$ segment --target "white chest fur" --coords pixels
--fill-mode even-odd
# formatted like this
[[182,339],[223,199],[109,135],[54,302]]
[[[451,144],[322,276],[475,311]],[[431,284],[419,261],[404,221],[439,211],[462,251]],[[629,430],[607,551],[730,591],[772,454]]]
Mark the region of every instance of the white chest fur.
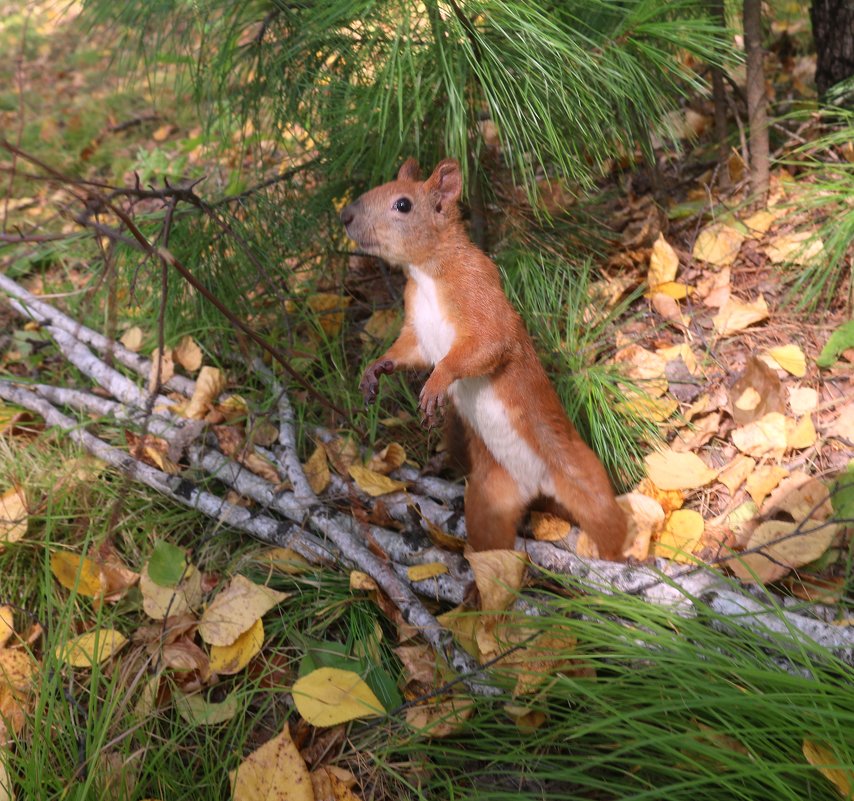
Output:
[[416,285],[413,301],[412,318],[418,344],[425,359],[434,365],[446,356],[453,343],[456,335],[455,327],[445,314],[440,302],[435,280],[417,268],[411,266],[407,272]]

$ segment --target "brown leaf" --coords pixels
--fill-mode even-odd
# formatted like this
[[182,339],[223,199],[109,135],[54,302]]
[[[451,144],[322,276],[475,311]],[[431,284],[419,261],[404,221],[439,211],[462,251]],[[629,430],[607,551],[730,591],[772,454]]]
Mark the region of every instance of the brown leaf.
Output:
[[178,362],[184,369],[190,372],[194,372],[200,368],[202,363],[202,350],[190,335],[183,337],[173,351],[174,360]]
[[748,303],[731,298],[720,308],[718,314],[714,316],[713,321],[715,332],[722,337],[729,336],[742,330],[750,325],[768,318],[769,312],[764,296],[760,295],[757,299]]
[[201,368],[201,370],[197,378],[193,395],[184,411],[184,416],[190,419],[203,419],[214,404],[219,395],[225,390],[226,382],[223,373],[217,368],[206,366]]
[[732,496],[754,469],[756,465],[756,461],[752,458],[739,453],[728,466],[722,470],[717,479],[726,486],[731,496]]
[[406,459],[406,453],[403,447],[396,442],[392,442],[379,452],[373,455],[367,464],[368,468],[376,472],[386,475],[402,466]]
[[731,437],[733,443],[740,451],[756,458],[780,458],[787,448],[786,418],[782,414],[775,412],[770,412],[755,421],[733,431]]
[[153,392],[172,378],[174,374],[174,363],[171,347],[162,351],[157,349],[152,353],[151,360],[151,366],[149,376],[149,392]]
[[406,723],[422,736],[438,738],[445,737],[455,733],[461,729],[465,721],[474,713],[474,703],[469,699],[458,695],[454,695],[441,701],[431,700],[417,706],[408,708],[405,713]]
[[[733,385],[729,393],[730,410],[733,418],[737,424],[742,425],[752,422],[770,412],[785,413],[785,401],[782,384],[776,373],[758,358],[751,356],[747,361],[743,373]],[[754,398],[758,396],[758,401],[753,404],[747,402],[745,395],[751,389]]]
[[482,610],[501,611],[506,609],[517,599],[526,571],[526,559],[522,554],[511,550],[490,550],[476,552],[470,551],[467,556],[480,596]]

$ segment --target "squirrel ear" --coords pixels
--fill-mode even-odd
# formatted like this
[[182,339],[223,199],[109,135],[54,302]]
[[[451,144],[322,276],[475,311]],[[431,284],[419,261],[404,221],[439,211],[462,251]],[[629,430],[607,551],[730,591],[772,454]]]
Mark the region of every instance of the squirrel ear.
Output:
[[400,168],[397,177],[398,180],[404,180],[417,181],[420,176],[420,168],[416,159],[412,157],[409,157]]
[[455,159],[449,158],[440,162],[425,183],[428,189],[435,193],[438,197],[438,202],[435,210],[440,211],[456,202],[460,197],[462,189],[462,181],[459,162]]

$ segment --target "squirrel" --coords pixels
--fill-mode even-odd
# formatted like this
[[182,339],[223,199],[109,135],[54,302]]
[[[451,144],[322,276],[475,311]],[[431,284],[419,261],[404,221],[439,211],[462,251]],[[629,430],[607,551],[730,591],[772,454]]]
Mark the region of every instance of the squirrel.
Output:
[[531,504],[544,501],[561,516],[578,524],[597,546],[600,559],[622,561],[628,527],[603,465],[571,424],[538,357],[524,323],[507,298],[495,263],[469,240],[458,210],[462,181],[459,163],[452,158],[441,161],[426,181],[419,181],[419,166],[412,157],[401,166],[396,179],[368,191],[339,212],[347,233],[364,253],[401,267],[407,275],[404,297],[405,317],[399,337],[381,357],[368,366],[359,385],[367,403],[375,401],[381,375],[404,369],[433,369],[420,394],[420,408],[429,427],[435,423],[440,410],[449,399],[465,433],[468,467],[464,509],[469,546],[475,550],[514,549],[518,524]]

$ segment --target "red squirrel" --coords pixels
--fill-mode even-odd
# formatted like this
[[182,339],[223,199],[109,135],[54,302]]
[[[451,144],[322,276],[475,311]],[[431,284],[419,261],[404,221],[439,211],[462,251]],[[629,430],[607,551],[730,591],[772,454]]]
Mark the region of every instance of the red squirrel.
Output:
[[433,369],[420,394],[420,408],[428,425],[433,425],[440,408],[450,399],[465,431],[469,469],[465,494],[465,519],[469,544],[474,550],[513,549],[519,521],[535,499],[550,499],[552,508],[579,525],[597,545],[601,559],[622,560],[627,531],[626,521],[601,462],[581,438],[567,416],[539,360],[523,322],[505,295],[496,264],[470,241],[457,209],[462,187],[460,167],[454,158],[441,161],[426,181],[420,181],[418,163],[410,158],[400,168],[397,179],[368,191],[340,212],[347,233],[363,252],[403,268],[408,278],[404,293],[405,317],[400,335],[390,348],[367,368],[359,386],[369,404],[376,399],[380,375],[403,369]]

